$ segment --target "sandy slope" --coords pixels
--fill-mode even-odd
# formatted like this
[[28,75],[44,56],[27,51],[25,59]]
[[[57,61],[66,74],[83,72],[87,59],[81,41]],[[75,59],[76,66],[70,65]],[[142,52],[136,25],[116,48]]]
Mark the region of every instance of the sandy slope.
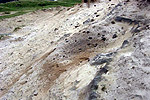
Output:
[[[60,7],[42,11],[38,11],[13,18],[7,19],[0,22],[0,33],[12,33],[9,39],[7,39],[0,41],[0,99],[3,100],[55,100],[81,100],[88,99],[93,100],[97,99],[112,100],[148,100],[150,92],[149,89],[149,83],[148,79],[149,75],[150,50],[149,52],[150,45],[148,44],[150,40],[149,35],[150,31],[146,28],[142,28],[146,25],[149,25],[149,21],[150,15],[148,6],[141,10],[136,6],[137,2],[130,2],[126,3],[120,2],[121,6],[117,6],[113,11],[113,9],[119,2],[118,0],[106,1],[102,1],[99,3],[92,4],[90,8],[87,8],[86,5],[77,5],[71,8],[66,8]],[[122,22],[112,22],[116,16],[122,16],[136,20],[140,20],[145,23],[140,26],[141,31],[136,33],[130,31],[136,25]],[[105,60],[105,55],[108,53],[114,53],[110,57],[112,61],[101,63],[101,60]],[[15,27],[19,27],[20,28],[14,32]],[[125,45],[123,41],[128,41]],[[98,53],[100,57],[96,56]]]

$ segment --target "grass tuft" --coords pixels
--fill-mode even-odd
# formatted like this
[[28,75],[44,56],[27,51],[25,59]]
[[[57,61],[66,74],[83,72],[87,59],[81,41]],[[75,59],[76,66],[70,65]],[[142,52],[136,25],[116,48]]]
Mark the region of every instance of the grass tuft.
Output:
[[35,11],[41,9],[46,9],[52,7],[56,7],[61,6],[70,7],[78,3],[81,3],[81,0],[63,0],[57,1],[53,2],[55,1],[38,0],[18,0],[20,1],[16,1],[5,3],[1,3],[0,6],[0,12],[4,12],[6,14],[5,12],[9,12],[9,14],[12,12],[10,11],[14,11],[18,12],[14,14],[8,15],[0,16],[0,19],[9,18],[21,15],[28,12]]

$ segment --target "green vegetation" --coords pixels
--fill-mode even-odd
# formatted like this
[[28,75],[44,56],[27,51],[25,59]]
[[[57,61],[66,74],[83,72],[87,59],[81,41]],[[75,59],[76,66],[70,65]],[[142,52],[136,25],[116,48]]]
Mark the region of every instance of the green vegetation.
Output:
[[58,1],[70,3],[76,3],[74,4],[78,3],[81,3],[81,0],[60,0]]
[[0,34],[0,40],[4,39],[10,36],[8,35],[10,34]]
[[19,12],[12,14],[8,15],[0,16],[0,20],[1,19],[9,18],[21,15],[26,13],[28,12]]
[[0,35],[0,40],[4,38],[4,35]]
[[[28,12],[35,11],[35,10],[44,9],[52,7],[56,7],[61,6],[69,7],[81,2],[80,0],[62,0],[54,2],[54,1],[38,0],[20,0],[18,1],[11,2],[5,3],[1,3],[0,6],[0,12],[3,12],[4,14],[8,14],[10,15],[8,15],[0,16],[0,19],[8,18],[24,14]],[[12,12],[11,11],[17,12],[13,14],[9,14]]]

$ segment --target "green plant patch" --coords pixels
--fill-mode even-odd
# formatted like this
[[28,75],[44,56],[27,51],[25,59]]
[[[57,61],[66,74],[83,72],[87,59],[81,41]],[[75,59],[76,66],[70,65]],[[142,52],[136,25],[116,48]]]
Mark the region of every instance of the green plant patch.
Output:
[[[0,6],[0,12],[4,12],[4,14],[9,14],[9,15],[0,16],[0,19],[9,18],[21,15],[28,12],[35,11],[41,9],[46,9],[48,8],[61,6],[70,7],[78,3],[81,3],[81,0],[61,0],[57,1],[53,2],[55,1],[38,0],[18,0],[20,1],[16,1],[5,3],[1,3]],[[18,12],[14,14],[10,14],[11,13],[11,11],[16,11]]]
[[13,17],[25,14],[26,13],[28,12],[17,12],[17,13],[9,15],[0,16],[0,19],[10,18]]

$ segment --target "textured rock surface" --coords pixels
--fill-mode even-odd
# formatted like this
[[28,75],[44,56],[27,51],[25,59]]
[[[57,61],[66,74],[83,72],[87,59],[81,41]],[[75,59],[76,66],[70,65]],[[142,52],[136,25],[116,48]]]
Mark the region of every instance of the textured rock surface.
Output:
[[[150,73],[150,29],[150,7],[143,3],[141,5],[136,1],[128,1],[130,2],[115,0],[102,0],[92,5],[88,9],[84,4],[81,8],[79,4],[71,8],[66,8],[60,7],[47,10],[34,12],[17,17],[0,21],[0,31],[3,33],[12,33],[10,38],[0,41],[0,100],[149,100],[150,96],[150,83],[149,79]],[[122,17],[123,18],[118,20],[116,19]],[[18,26],[19,30],[15,30]]]

